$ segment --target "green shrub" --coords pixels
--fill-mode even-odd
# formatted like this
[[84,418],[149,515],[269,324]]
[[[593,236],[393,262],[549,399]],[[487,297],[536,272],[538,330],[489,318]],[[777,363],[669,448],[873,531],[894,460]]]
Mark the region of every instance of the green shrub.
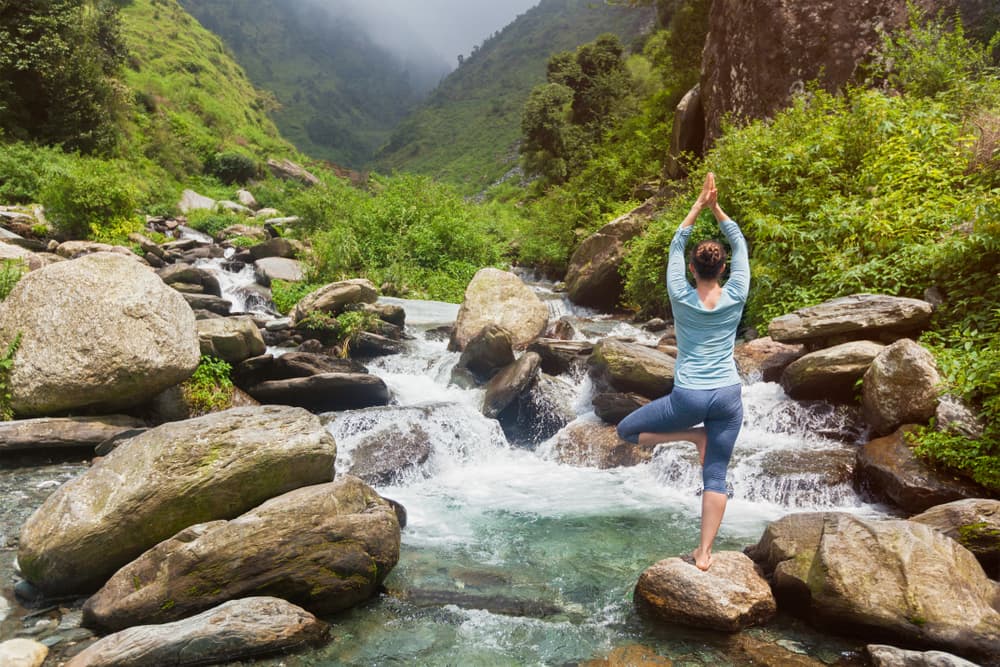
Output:
[[10,385],[10,377],[13,366],[16,353],[20,346],[22,336],[19,332],[7,347],[0,359],[0,421],[8,421],[14,419],[14,413],[11,405],[12,395],[12,388]]
[[222,231],[228,227],[241,222],[240,217],[227,213],[219,213],[208,210],[202,209],[191,211],[188,215],[187,220],[190,227],[216,238],[220,235]]
[[27,270],[23,261],[19,260],[4,260],[0,262],[0,302],[4,301]]
[[37,146],[27,143],[18,142],[0,146],[0,202],[9,204],[18,203],[23,204],[39,202],[42,188],[50,173],[59,169],[68,161],[68,157],[57,149]]
[[280,313],[285,315],[289,314],[298,302],[307,295],[320,288],[323,285],[313,283],[297,282],[291,282],[280,280],[274,280],[271,284],[272,300]]
[[258,172],[257,164],[251,157],[239,152],[217,152],[206,165],[207,172],[216,177],[225,184],[245,183],[256,176]]
[[211,356],[203,355],[198,367],[193,375],[181,385],[181,390],[193,416],[224,410],[231,406],[234,392],[234,388],[231,378],[232,367],[228,362]]
[[64,169],[53,175],[43,189],[41,197],[48,218],[59,232],[76,239],[91,238],[104,241],[121,242],[131,233],[141,229],[142,219],[137,215],[139,192],[131,177],[127,165],[96,159],[81,158],[74,161]]

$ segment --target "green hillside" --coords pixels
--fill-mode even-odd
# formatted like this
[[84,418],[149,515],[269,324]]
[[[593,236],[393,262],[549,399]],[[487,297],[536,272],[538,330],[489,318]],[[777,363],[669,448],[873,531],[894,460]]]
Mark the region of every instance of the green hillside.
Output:
[[550,55],[558,51],[571,50],[605,32],[616,33],[627,46],[645,29],[652,27],[655,15],[651,9],[636,10],[580,0],[542,0],[540,4],[491,37],[445,80],[414,114],[399,126],[386,146],[376,158],[376,167],[385,170],[403,170],[426,174],[460,185],[465,192],[481,190],[518,164],[517,142],[520,134],[521,110],[532,88],[545,81],[546,65]]
[[[303,1],[253,0],[181,0],[181,4],[199,21],[225,41],[256,86],[273,92],[280,104],[271,113],[282,134],[307,154],[352,167],[363,167],[388,138],[392,129],[415,107],[419,99],[415,84],[432,76],[427,72],[409,71],[401,61],[372,42],[362,29],[343,19],[338,19],[317,5]],[[439,70],[430,78],[434,81],[445,72]]]

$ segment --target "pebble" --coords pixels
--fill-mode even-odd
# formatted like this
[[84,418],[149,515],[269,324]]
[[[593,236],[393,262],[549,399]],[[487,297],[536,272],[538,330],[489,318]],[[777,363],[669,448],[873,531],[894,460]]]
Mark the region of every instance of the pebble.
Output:
[[83,614],[82,610],[77,610],[73,611],[69,611],[63,614],[57,630],[62,631],[74,629],[81,627],[83,620]]
[[30,583],[24,580],[20,580],[14,587],[14,593],[19,600],[26,602],[34,602],[43,598],[43,594],[40,590]]

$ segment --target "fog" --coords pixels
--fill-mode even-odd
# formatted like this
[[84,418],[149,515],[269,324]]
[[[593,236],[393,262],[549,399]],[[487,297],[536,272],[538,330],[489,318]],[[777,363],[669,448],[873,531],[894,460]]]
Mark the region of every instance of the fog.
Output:
[[504,27],[525,11],[537,4],[539,0],[306,0],[312,4],[328,8],[333,15],[354,21],[366,29],[373,41],[407,61],[438,65],[449,70],[457,66],[457,55],[469,55],[474,46],[482,43],[488,36]]

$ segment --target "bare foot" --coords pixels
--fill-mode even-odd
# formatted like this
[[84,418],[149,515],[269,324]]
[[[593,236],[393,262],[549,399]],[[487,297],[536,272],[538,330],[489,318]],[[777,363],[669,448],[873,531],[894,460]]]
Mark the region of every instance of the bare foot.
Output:
[[691,554],[694,560],[694,563],[697,568],[703,571],[707,571],[711,567],[713,560],[711,553],[704,553],[699,546]]

